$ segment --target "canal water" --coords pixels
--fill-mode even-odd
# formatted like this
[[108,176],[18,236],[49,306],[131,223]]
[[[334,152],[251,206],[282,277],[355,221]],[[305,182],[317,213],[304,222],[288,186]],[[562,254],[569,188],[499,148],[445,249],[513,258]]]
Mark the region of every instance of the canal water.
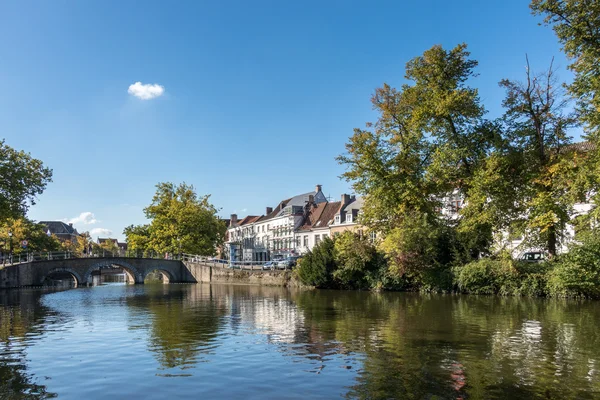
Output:
[[217,285],[112,285],[53,292],[31,289],[0,291],[0,399],[42,398],[81,399],[162,399],[166,398],[289,399],[325,398],[404,399],[600,399],[600,302],[443,295],[322,291],[291,291],[281,288]]

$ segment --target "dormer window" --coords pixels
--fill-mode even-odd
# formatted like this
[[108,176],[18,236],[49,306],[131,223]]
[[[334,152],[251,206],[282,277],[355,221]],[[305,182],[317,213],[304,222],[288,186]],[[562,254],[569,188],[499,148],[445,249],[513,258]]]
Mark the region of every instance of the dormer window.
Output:
[[335,218],[335,224],[339,224],[340,222],[340,215],[336,215]]
[[346,220],[348,223],[352,223],[353,221],[353,216],[351,212],[348,212],[346,216]]

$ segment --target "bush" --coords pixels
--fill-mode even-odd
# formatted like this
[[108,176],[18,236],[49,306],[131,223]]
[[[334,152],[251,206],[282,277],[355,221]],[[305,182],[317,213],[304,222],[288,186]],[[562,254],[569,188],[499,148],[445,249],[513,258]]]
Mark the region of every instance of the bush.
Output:
[[484,258],[467,264],[463,266],[454,268],[455,281],[460,291],[467,293],[478,294],[515,294],[518,290],[518,272],[515,268],[511,259],[496,259]]
[[321,288],[332,287],[332,275],[335,268],[334,251],[334,242],[330,238],[326,238],[305,255],[301,259],[296,269],[296,273],[301,282],[305,285]]
[[569,297],[600,298],[600,237],[589,236],[582,244],[573,246],[568,253],[560,256],[553,262],[553,268],[549,273],[547,286],[549,295],[559,297]]
[[341,288],[363,289],[376,288],[378,289],[382,287],[382,275],[385,274],[387,267],[383,254],[379,253],[375,247],[366,236],[358,235],[350,231],[347,231],[335,239],[335,253],[334,255],[336,267],[333,276],[336,285]]

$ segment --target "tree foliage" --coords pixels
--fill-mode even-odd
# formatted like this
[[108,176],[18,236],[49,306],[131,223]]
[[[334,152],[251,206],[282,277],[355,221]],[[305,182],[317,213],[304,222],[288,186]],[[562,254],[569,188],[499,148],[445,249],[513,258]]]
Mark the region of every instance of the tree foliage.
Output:
[[206,255],[213,255],[217,247],[222,243],[226,229],[224,222],[217,217],[217,210],[209,201],[209,196],[199,197],[196,193],[194,187],[185,183],[177,185],[169,182],[156,184],[157,189],[150,205],[144,209],[145,215],[150,221],[148,225],[128,226],[124,231],[132,250],[151,251],[162,253],[186,253]]
[[[9,218],[0,223],[0,251],[7,253],[12,249],[13,254],[30,251],[36,252],[45,251],[58,251],[61,247],[61,243],[54,235],[48,236],[44,225],[38,224],[30,220],[23,217],[17,218]],[[25,248],[21,245],[24,240],[28,242]],[[12,237],[8,235],[12,233]]]
[[31,157],[31,155],[22,151],[18,151],[5,144],[5,140],[0,140],[0,182],[0,219],[24,217],[29,207],[35,203],[36,196],[42,193],[46,186],[51,181],[52,171],[43,165],[42,161]]

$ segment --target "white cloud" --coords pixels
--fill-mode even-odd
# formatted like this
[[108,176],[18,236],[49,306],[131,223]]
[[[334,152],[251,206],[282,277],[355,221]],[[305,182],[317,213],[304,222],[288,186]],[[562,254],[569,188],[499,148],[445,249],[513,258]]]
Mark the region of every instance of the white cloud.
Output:
[[112,236],[113,232],[111,230],[103,228],[95,228],[90,231],[90,236],[93,238],[97,236],[108,237]]
[[99,221],[96,220],[94,213],[90,212],[82,212],[79,216],[68,220],[68,223],[77,224],[86,224],[84,225],[94,224]]
[[128,93],[143,100],[149,100],[160,96],[164,94],[164,86],[157,84],[143,84],[138,81],[128,87]]

